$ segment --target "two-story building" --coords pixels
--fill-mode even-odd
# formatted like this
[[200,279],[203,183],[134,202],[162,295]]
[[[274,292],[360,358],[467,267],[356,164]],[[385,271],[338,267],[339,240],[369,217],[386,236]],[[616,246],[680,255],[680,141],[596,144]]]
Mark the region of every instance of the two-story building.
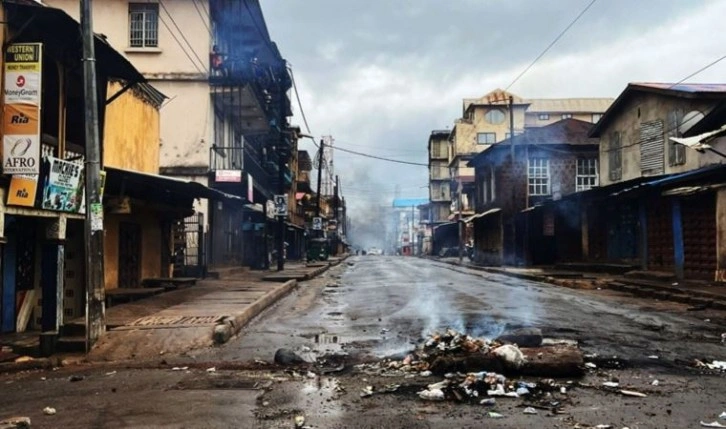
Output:
[[723,281],[726,264],[724,237],[726,232],[726,220],[723,215],[726,203],[726,171],[723,139],[716,139],[711,143],[721,154],[707,150],[701,153],[674,142],[671,137],[691,136],[718,129],[725,123],[726,85],[702,84],[630,83],[591,131],[590,136],[600,139],[600,175],[602,188],[580,197],[582,219],[583,253],[589,260],[628,263],[645,270],[671,273],[678,278],[713,280]]
[[[201,264],[220,267],[258,264],[265,259],[265,247],[257,242],[272,235],[259,232],[260,225],[267,229],[265,209],[274,194],[287,194],[292,180],[288,164],[292,144],[287,128],[287,118],[292,114],[286,92],[291,86],[287,65],[269,36],[258,0],[189,0],[169,1],[95,0],[93,6],[94,25],[112,46],[119,51],[151,82],[168,97],[161,111],[160,161],[162,174],[200,183],[245,199],[245,206],[216,201],[211,207],[202,201],[195,206],[196,215],[185,223],[191,228],[185,235],[196,236],[199,224],[203,227],[204,247],[194,250]],[[70,0],[47,0],[48,4],[60,8],[76,18],[79,13],[78,3]],[[252,245],[243,243],[250,231],[242,229],[244,224],[253,225]]]
[[546,201],[579,191],[586,190],[598,185],[598,140],[587,136],[592,123],[572,119],[565,119],[544,127],[527,129],[524,133],[495,144],[480,153],[469,162],[468,166],[476,171],[476,214],[464,219],[464,223],[473,223],[476,261],[487,265],[541,263],[548,262],[553,248],[559,248],[562,252],[571,247],[579,248],[579,242],[572,243],[571,235],[565,230],[555,232],[555,218],[569,215],[565,212],[547,211],[538,211],[536,216],[521,213]]

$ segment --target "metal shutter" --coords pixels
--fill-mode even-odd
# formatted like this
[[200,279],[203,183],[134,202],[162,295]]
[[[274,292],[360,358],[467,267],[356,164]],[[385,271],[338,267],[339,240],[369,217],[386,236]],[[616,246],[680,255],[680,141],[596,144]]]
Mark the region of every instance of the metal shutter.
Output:
[[660,120],[640,123],[640,141],[639,139],[641,158],[641,173],[644,175],[653,175],[662,174],[664,170],[664,122]]

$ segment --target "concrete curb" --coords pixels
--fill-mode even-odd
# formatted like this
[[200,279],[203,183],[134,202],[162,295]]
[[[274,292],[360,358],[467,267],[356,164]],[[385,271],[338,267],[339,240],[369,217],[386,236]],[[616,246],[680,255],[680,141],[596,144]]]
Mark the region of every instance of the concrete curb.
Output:
[[268,307],[286,295],[294,289],[297,284],[297,280],[289,280],[266,294],[239,313],[224,317],[213,329],[212,336],[215,343],[220,344],[226,343],[231,337],[235,335],[252,319],[258,315]]

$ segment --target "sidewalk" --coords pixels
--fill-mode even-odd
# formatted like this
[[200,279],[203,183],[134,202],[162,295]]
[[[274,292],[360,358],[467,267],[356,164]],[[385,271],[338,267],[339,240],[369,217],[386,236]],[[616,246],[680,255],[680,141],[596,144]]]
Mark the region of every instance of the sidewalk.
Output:
[[[165,293],[131,303],[114,306],[107,310],[108,331],[85,358],[91,362],[157,359],[166,354],[173,354],[226,342],[251,320],[272,304],[286,295],[296,287],[298,280],[306,280],[319,275],[330,267],[338,264],[345,258],[335,258],[323,264],[314,264],[308,267],[300,263],[288,263],[283,273],[251,271],[232,273],[222,278],[199,280],[194,287]],[[290,277],[283,281],[278,279],[284,276]]]
[[458,258],[433,258],[445,263],[494,274],[498,274],[577,289],[587,289],[608,288],[641,297],[679,302],[699,307],[726,310],[726,286],[717,285],[700,282],[677,282],[669,275],[639,271],[622,274],[614,274],[563,269],[552,267],[530,268],[506,267],[486,267],[475,265],[465,258],[460,264]]

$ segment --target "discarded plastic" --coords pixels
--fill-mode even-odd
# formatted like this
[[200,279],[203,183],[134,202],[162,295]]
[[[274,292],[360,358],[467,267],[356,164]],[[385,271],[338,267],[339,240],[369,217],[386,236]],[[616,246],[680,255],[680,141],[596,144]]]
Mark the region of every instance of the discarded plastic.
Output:
[[421,399],[433,401],[443,401],[445,398],[444,392],[440,389],[429,389],[417,393]]
[[596,369],[597,367],[597,365],[593,363],[589,362],[587,362],[586,364],[585,362],[585,367],[591,369]]
[[638,397],[643,398],[647,397],[647,395],[643,393],[634,391],[624,390],[620,390],[620,393],[624,395],[625,396]]
[[651,355],[647,357],[650,359],[656,360],[659,359],[659,356],[655,355]]
[[208,373],[212,373],[216,372],[216,367],[209,367],[211,368],[207,368],[206,371]]
[[726,420],[726,412],[723,412],[719,415],[719,419]]
[[372,386],[366,386],[362,391],[360,395],[362,397],[368,397],[374,394]]
[[116,374],[118,372],[116,371],[110,371],[112,372],[108,372],[104,375],[108,376],[111,376]]
[[509,345],[509,344],[497,348],[493,352],[496,356],[502,359],[506,364],[512,368],[518,368],[523,365],[525,360],[524,355],[519,348],[515,345]]
[[489,412],[488,415],[489,418],[495,419],[499,419],[504,418],[504,415],[503,415],[499,413],[493,412]]
[[530,392],[528,388],[526,387],[519,387],[516,391],[517,395],[521,396],[525,396],[530,394]]
[[494,398],[485,398],[487,399],[483,399],[479,402],[480,404],[481,405],[488,406],[492,406],[496,405],[496,399]]
[[526,407],[523,412],[524,414],[533,415],[537,414],[537,412],[535,408],[531,407]]
[[173,366],[172,371],[184,371],[188,370],[188,367],[184,366],[186,367],[174,367]]
[[595,425],[595,429],[613,429],[613,425],[601,424],[596,426]]
[[432,375],[432,372],[427,370],[428,371],[424,371],[419,374],[424,377],[428,377]]
[[560,388],[560,393],[562,394],[566,394],[567,392],[566,386],[565,388],[564,386]]
[[56,410],[55,408],[51,407],[46,407],[43,409],[43,413],[46,415],[55,415],[57,411]]
[[719,421],[714,421],[709,423],[702,421],[701,420],[700,424],[702,427],[715,428],[726,428],[726,425],[724,425],[718,422]]
[[606,387],[615,388],[619,386],[619,383],[615,382],[603,382],[603,386]]
[[502,384],[498,384],[496,389],[488,390],[487,393],[488,396],[504,396],[506,393]]
[[710,369],[715,369],[723,371],[726,371],[726,361],[714,361],[711,363],[705,365]]
[[306,378],[314,379],[318,376],[313,372],[312,371],[308,371],[306,375],[308,377]]
[[651,384],[651,385],[656,386],[660,385],[659,384],[659,380],[655,379],[657,380],[654,380]]
[[296,429],[297,428],[302,428],[305,423],[305,417],[303,416],[296,416],[294,420]]

